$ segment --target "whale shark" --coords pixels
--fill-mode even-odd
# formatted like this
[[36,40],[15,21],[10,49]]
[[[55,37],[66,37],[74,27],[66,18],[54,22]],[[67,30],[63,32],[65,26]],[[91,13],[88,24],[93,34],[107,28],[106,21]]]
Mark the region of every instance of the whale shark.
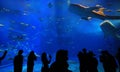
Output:
[[[82,18],[80,19],[89,20],[92,18],[96,18],[102,20],[115,20],[120,19],[120,16],[112,16],[104,14],[104,8],[95,6],[96,7],[89,7],[79,4],[70,4],[69,7],[69,11],[80,16]],[[96,11],[97,10],[99,11]]]
[[100,25],[100,27],[103,32],[105,37],[109,37],[110,36],[116,39],[120,39],[119,29],[115,27],[116,26],[112,24],[109,20],[107,20],[103,21]]

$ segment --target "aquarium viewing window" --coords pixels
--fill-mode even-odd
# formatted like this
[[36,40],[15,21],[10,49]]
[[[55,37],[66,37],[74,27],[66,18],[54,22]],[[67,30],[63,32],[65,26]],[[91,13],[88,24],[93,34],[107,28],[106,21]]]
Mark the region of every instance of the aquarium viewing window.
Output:
[[[82,61],[80,53],[85,52],[89,54],[87,58],[88,58],[88,65],[89,63],[89,55],[93,55],[96,60],[98,61],[98,65],[96,65],[98,72],[104,72],[104,67],[101,60],[103,58],[103,62],[104,60],[104,53],[108,53],[112,58],[113,56],[113,61],[116,60],[116,67],[118,64],[118,68],[116,68],[116,72],[120,69],[119,66],[119,55],[120,41],[120,4],[119,6],[120,1],[118,0],[0,0],[0,72],[4,71],[5,72],[15,72],[15,59],[16,55],[17,55],[21,56],[22,72],[31,72],[29,68],[29,63],[32,63],[27,60],[31,59],[36,60],[33,63],[33,72],[48,72],[48,71],[44,71],[44,64],[46,63],[48,67],[54,70],[54,65],[53,63],[57,60],[62,62],[62,58],[65,58],[66,62],[66,69],[68,69],[68,72],[81,72],[80,65],[79,61],[80,63]],[[19,56],[18,59],[16,58],[19,64]],[[64,56],[68,57],[68,59],[64,57]],[[54,71],[49,71],[51,72],[56,72]],[[103,53],[103,57],[102,57],[102,53]],[[88,68],[88,72],[90,72],[89,70]],[[58,57],[61,56],[61,58]],[[23,60],[22,58],[23,55]],[[62,71],[65,72],[67,71]]]

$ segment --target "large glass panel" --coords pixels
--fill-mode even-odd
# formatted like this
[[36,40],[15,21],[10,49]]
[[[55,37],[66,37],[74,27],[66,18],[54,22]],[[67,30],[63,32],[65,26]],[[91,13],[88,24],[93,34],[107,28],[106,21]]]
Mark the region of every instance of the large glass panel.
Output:
[[[0,67],[0,71],[9,72],[13,72],[13,62],[14,58],[18,53],[19,50],[23,50],[24,61],[23,68],[23,72],[26,72],[27,64],[27,60],[28,54],[32,51],[34,51],[36,56],[37,56],[37,61],[35,61],[35,63],[34,72],[40,72],[41,66],[42,64],[40,58],[41,60],[41,55],[44,51],[52,56],[52,62],[50,63],[54,62],[56,53],[58,50],[63,49],[67,50],[69,59],[68,61],[69,65],[69,69],[73,71],[74,72],[78,72],[79,70],[79,62],[77,56],[78,52],[85,48],[89,51],[93,51],[94,52],[96,56],[95,56],[98,60],[99,61],[99,57],[102,50],[106,50],[115,57],[116,54],[120,45],[120,29],[119,31],[120,25],[120,4],[119,6],[120,1],[118,0],[0,0],[0,56],[2,57],[3,54],[5,50],[8,51],[5,57],[1,62]],[[103,72],[102,64],[99,62],[98,69],[101,72]]]

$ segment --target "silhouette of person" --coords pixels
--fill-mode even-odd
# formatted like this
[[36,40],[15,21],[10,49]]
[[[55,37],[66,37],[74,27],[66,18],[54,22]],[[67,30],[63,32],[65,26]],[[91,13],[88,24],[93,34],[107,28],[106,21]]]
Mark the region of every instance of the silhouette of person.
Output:
[[104,71],[107,72],[116,72],[117,66],[117,64],[114,57],[109,53],[107,52],[109,51],[102,51],[100,56],[100,60],[103,64]]
[[94,57],[95,55],[91,50],[88,54],[88,72],[98,72],[97,65],[98,67],[98,62],[96,58]]
[[49,68],[48,64],[50,64],[51,60],[51,56],[49,54],[49,60],[47,59],[47,55],[44,51],[44,53],[42,53],[41,60],[43,65],[41,71],[42,72],[49,72]]
[[22,72],[23,60],[23,54],[22,56],[23,50],[19,50],[18,55],[15,56],[14,61],[14,72]]
[[87,59],[88,61],[88,57],[86,48],[83,48],[81,52],[77,53],[79,54],[77,55],[80,63],[80,67],[79,68],[80,72],[87,72],[88,71],[87,67],[88,63]]
[[27,72],[33,72],[34,62],[34,60],[38,59],[37,58],[35,54],[34,55],[34,51],[31,51],[28,57],[27,66]]
[[1,65],[1,61],[6,57],[7,51],[6,49],[4,52],[4,53],[0,58],[0,63]]
[[69,70],[68,69],[69,66],[67,62],[68,58],[68,51],[66,50],[60,50],[58,51],[57,52],[56,57],[56,61],[53,63],[52,64],[50,67],[50,72],[73,72]]
[[120,72],[120,49],[119,47],[117,54],[116,53],[116,58],[118,62],[119,66],[119,72]]

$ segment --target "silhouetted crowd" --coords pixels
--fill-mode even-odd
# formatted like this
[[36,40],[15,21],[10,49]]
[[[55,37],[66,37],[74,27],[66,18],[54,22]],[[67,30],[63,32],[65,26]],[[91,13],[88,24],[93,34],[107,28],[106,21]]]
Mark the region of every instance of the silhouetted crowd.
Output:
[[[73,72],[67,68],[69,67],[68,60],[68,51],[66,50],[58,50],[56,54],[56,58],[54,62],[50,65],[52,57],[53,56],[46,54],[48,53],[43,52],[41,56],[42,65],[41,72]],[[98,72],[98,61],[95,55],[92,51],[87,51],[86,48],[83,48],[81,52],[80,50],[77,56],[79,61],[79,68],[80,72]],[[106,50],[101,51],[101,53],[99,57],[99,59],[103,66],[104,70],[104,72],[117,72],[117,67],[119,70],[119,72],[120,72],[120,48],[119,48],[117,53],[115,57]],[[22,72],[23,66],[23,50],[19,50],[18,54],[14,57],[14,62],[13,60],[14,66],[14,72]],[[33,72],[34,68],[34,62],[37,58],[37,57],[34,52],[35,51],[31,51],[28,56],[27,65],[27,72]],[[0,56],[0,62],[4,59],[7,53],[7,52],[6,50],[1,58]]]
[[[86,52],[88,51],[84,48],[81,52],[78,53],[78,58],[80,62],[80,68],[79,66],[80,72],[98,72],[98,68],[97,70],[98,65],[98,61],[95,56],[95,55],[92,51]],[[106,51],[101,51],[101,54],[99,58],[101,63],[102,63],[104,70],[104,72],[116,72],[117,71],[117,67],[118,67],[115,59],[109,52],[105,50]],[[116,56],[120,58],[120,55],[116,54],[118,55]],[[119,59],[118,61],[120,61]]]

